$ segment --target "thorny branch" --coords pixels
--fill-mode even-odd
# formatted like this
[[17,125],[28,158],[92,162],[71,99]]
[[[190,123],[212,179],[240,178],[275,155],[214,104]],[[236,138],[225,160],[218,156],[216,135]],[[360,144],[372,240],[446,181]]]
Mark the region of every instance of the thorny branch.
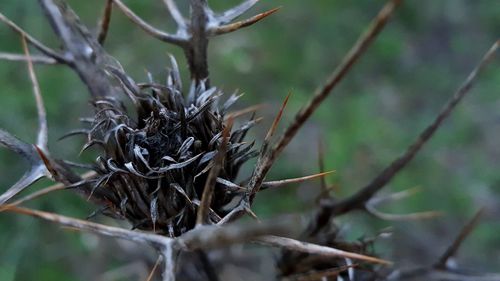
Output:
[[401,221],[418,220],[435,218],[442,215],[441,212],[435,211],[418,212],[406,214],[392,214],[384,213],[380,211],[376,208],[380,204],[392,201],[397,201],[415,194],[418,190],[415,188],[407,190],[391,194],[387,196],[376,197],[371,199],[366,202],[365,207],[366,211],[371,214],[380,219],[392,221]]
[[101,19],[99,23],[99,31],[97,36],[97,40],[99,44],[103,45],[108,33],[110,22],[111,21],[112,7],[113,1],[111,0],[106,0],[106,2]]
[[11,198],[39,179],[49,174],[43,162],[40,158],[34,146],[20,140],[5,131],[0,129],[0,145],[15,152],[28,161],[30,168],[21,178],[18,182],[17,182],[0,196],[0,204],[7,202]]
[[435,265],[435,268],[446,269],[448,260],[455,255],[464,241],[470,234],[478,224],[483,213],[484,213],[484,209],[480,209],[467,223],[462,229],[459,234],[453,242],[447,249],[443,254]]
[[423,130],[414,143],[409,146],[405,153],[404,153],[396,159],[366,186],[353,195],[345,199],[335,203],[326,204],[321,207],[311,227],[311,232],[316,233],[332,216],[344,214],[354,209],[361,209],[365,208],[365,204],[381,189],[400,171],[408,164],[422,147],[434,134],[443,122],[450,114],[456,106],[471,89],[478,76],[481,72],[495,56],[500,44],[500,41],[496,41],[486,53],[482,59],[469,75],[452,97],[445,105],[430,125]]
[[63,63],[67,63],[67,59],[60,54],[46,46],[30,35],[1,13],[0,14],[0,21],[4,22],[7,25],[14,31],[22,36],[26,38],[27,41],[45,55],[56,60],[58,62]]
[[[59,63],[56,60],[50,57],[41,55],[32,55],[31,58],[32,63],[41,64],[48,64],[50,65]],[[15,61],[27,61],[28,59],[25,55],[8,53],[2,53],[4,52],[0,53],[0,60]]]
[[213,166],[210,171],[206,180],[197,214],[197,225],[201,225],[207,223],[208,217],[209,212],[212,201],[214,190],[216,184],[217,178],[222,168],[223,163],[226,153],[227,146],[229,141],[229,137],[232,126],[233,121],[234,120],[230,119],[223,132],[222,142],[220,145],[216,156],[213,160]]
[[280,137],[275,145],[265,156],[253,176],[253,180],[249,186],[251,190],[258,190],[267,173],[279,155],[313,113],[319,106],[351,69],[352,67],[365,52],[383,28],[396,8],[401,2],[401,0],[390,0],[384,6],[371,23],[367,30],[359,37],[357,41],[327,81],[326,84],[318,89],[308,104],[297,113],[293,122],[287,127],[285,131]]
[[156,249],[163,257],[165,266],[163,276],[164,280],[175,281],[175,252],[180,251],[191,251],[224,247],[234,244],[252,241],[258,243],[300,252],[311,253],[326,257],[344,257],[373,263],[389,265],[388,261],[364,255],[344,251],[329,247],[312,244],[274,235],[289,234],[289,223],[281,221],[266,224],[262,223],[244,226],[231,224],[223,227],[202,225],[176,238],[170,238],[160,235],[118,228],[41,211],[8,205],[3,207],[4,211],[13,212],[36,217],[78,230],[149,245]]
[[29,170],[23,175],[21,179],[5,192],[0,195],[0,205],[6,202],[11,198],[39,179],[46,176],[51,176],[45,164],[39,153],[38,149],[48,152],[47,143],[47,127],[46,114],[40,90],[36,76],[34,72],[33,65],[24,35],[21,40],[27,61],[29,75],[33,86],[33,91],[35,98],[37,107],[39,127],[38,130],[36,143],[38,147],[25,143],[6,132],[0,129],[0,144],[17,153],[27,160],[30,166]]
[[[176,257],[179,251],[193,251],[223,247],[237,243],[252,242],[299,252],[318,255],[325,258],[340,257],[387,265],[392,264],[382,259],[279,236],[288,233],[288,225],[283,223],[240,225],[226,224],[241,213],[251,213],[250,206],[254,196],[259,190],[327,175],[321,167],[321,174],[288,180],[264,182],[265,177],[279,155],[323,101],[342,80],[375,39],[402,0],[389,0],[348,53],[324,85],[318,89],[307,105],[297,113],[293,122],[284,132],[271,149],[270,143],[286,104],[287,98],[264,140],[256,168],[246,189],[217,177],[220,169],[227,143],[227,134],[224,138],[205,186],[197,214],[197,227],[176,238],[169,238],[160,235],[123,229],[71,218],[55,214],[18,207],[22,203],[53,191],[77,185],[94,176],[92,172],[84,175],[83,179],[64,166],[61,162],[50,158],[47,146],[47,127],[42,98],[32,63],[55,64],[67,64],[78,74],[94,98],[113,96],[115,90],[105,70],[112,60],[102,48],[108,32],[113,3],[128,18],[151,36],[165,42],[180,46],[184,50],[193,80],[197,83],[209,80],[207,54],[208,44],[211,37],[235,31],[251,25],[276,12],[277,8],[237,22],[233,22],[258,2],[258,0],[245,0],[239,5],[221,14],[212,11],[206,0],[189,0],[190,17],[186,20],[173,0],[162,0],[177,25],[177,32],[173,34],[157,29],[138,16],[120,0],[106,0],[97,36],[91,35],[85,26],[81,24],[78,17],[63,0],[38,0],[62,45],[62,51],[55,51],[44,45],[0,13],[0,20],[22,36],[25,55],[0,53],[0,59],[27,62],[38,110],[39,120],[39,129],[36,147],[24,142],[0,129],[0,145],[7,147],[28,160],[31,168],[17,183],[0,196],[0,211],[9,211],[37,217],[76,229],[150,245],[158,251],[164,266],[163,280],[175,280]],[[399,216],[380,213],[375,207],[382,199],[372,197],[385,185],[408,163],[431,137],[460,101],[470,90],[479,73],[493,57],[499,46],[498,40],[442,110],[431,125],[424,130],[406,152],[394,161],[371,182],[352,196],[338,202],[324,203],[308,228],[310,234],[314,234],[322,228],[331,217],[357,209],[365,209],[382,218],[395,219],[436,215],[432,213],[421,213]],[[213,188],[217,182],[239,192],[245,192],[244,202],[215,225],[206,225]],[[448,278],[445,274],[455,274],[447,270],[446,263],[457,251],[463,241],[475,226],[479,217],[479,212],[464,228],[454,242],[432,269],[433,274],[442,273],[442,279]],[[29,195],[10,204],[3,204],[35,181],[44,176],[51,177],[60,183]],[[27,43],[38,49],[43,55],[31,56],[28,50]],[[390,200],[401,196],[393,195]]]
[[191,74],[191,78],[197,82],[208,80],[209,74],[207,52],[210,37],[233,32],[245,27],[252,25],[277,11],[279,9],[274,9],[257,15],[245,20],[231,23],[234,19],[240,16],[258,2],[257,0],[246,0],[236,7],[218,15],[210,8],[206,0],[189,0],[190,12],[190,17],[187,21],[181,13],[173,0],[163,0],[166,7],[177,24],[177,32],[173,34],[155,28],[137,15],[120,0],[112,0],[125,16],[147,33],[158,40],[176,45],[182,48],[185,54]]
[[41,92],[37,78],[35,74],[33,65],[27,44],[27,43],[24,37],[22,37],[22,43],[24,52],[27,58],[27,61],[29,76],[31,80],[37,108],[39,125],[38,129],[37,140],[36,144],[40,149],[46,153],[48,152],[48,129],[47,122],[46,113]]
[[93,97],[98,97],[111,96],[114,90],[104,70],[104,66],[109,62],[108,56],[97,41],[80,21],[78,17],[68,5],[64,1],[48,0],[38,0],[41,6],[54,31],[60,39],[66,53],[64,62],[70,66],[80,77]]

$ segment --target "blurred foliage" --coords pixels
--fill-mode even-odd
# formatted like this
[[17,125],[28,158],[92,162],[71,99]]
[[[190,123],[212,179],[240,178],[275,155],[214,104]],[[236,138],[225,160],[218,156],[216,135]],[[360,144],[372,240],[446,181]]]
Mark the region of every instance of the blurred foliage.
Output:
[[[461,83],[482,55],[498,37],[500,29],[500,4],[490,0],[406,1],[374,44],[288,147],[267,178],[276,179],[317,173],[318,142],[324,140],[326,168],[338,171],[327,180],[338,185],[337,196],[346,196],[364,185],[402,151],[432,119],[445,101]],[[407,212],[432,209],[444,211],[446,216],[435,221],[398,223],[384,222],[362,215],[343,219],[355,240],[363,233],[372,234],[382,227],[393,225],[399,238],[394,240],[399,253],[411,253],[414,257],[430,258],[446,246],[467,218],[481,206],[486,206],[489,214],[471,237],[461,253],[462,260],[479,269],[497,269],[500,264],[500,239],[498,235],[500,214],[500,147],[497,142],[500,138],[500,72],[497,60],[480,78],[478,84],[433,139],[407,168],[386,188],[386,192],[421,186],[422,192],[415,197],[386,208],[389,212]],[[260,140],[286,94],[293,92],[281,126],[286,125],[338,63],[385,1],[314,0],[268,0],[256,5],[252,12],[283,5],[279,13],[248,29],[212,40],[209,55],[212,83],[230,93],[236,89],[246,93],[239,107],[260,103],[268,104],[261,114],[267,118],[253,135]],[[0,280],[92,280],[115,265],[132,261],[110,246],[97,248],[94,243],[114,243],[103,239],[89,243],[84,236],[31,218],[8,214],[0,214]],[[91,152],[77,157],[83,140],[56,140],[64,133],[79,126],[78,117],[90,115],[86,90],[74,73],[62,66],[37,66],[36,70],[45,100],[50,128],[50,147],[56,156],[79,161],[90,161],[94,157]],[[147,36],[115,10],[106,48],[137,81],[146,80],[145,68],[161,78],[168,63],[167,53],[173,53],[181,63],[186,83],[188,77],[181,52]],[[36,111],[25,64],[1,61],[0,66],[1,103],[0,126],[25,140],[33,140],[36,124]],[[263,192],[257,198],[257,214],[265,218],[281,213],[312,211],[319,184],[315,182]],[[59,45],[35,0],[4,0],[0,5],[0,11],[51,47]],[[30,203],[31,207],[83,218],[92,211],[92,206],[71,192],[58,192]],[[162,1],[126,1],[132,9],[155,26],[175,30]],[[23,173],[24,164],[16,155],[2,149],[0,153],[0,185],[2,191]],[[86,24],[94,29],[104,0],[69,1]],[[20,53],[20,38],[5,26],[0,26],[0,51]],[[240,1],[212,0],[214,8],[224,9]],[[41,181],[31,191],[50,184]]]

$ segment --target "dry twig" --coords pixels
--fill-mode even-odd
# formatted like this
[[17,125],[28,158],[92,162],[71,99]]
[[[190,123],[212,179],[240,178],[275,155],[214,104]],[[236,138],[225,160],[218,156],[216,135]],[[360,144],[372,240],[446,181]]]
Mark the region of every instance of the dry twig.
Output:
[[291,125],[287,127],[285,131],[280,137],[275,145],[266,156],[257,168],[258,172],[254,175],[255,179],[250,184],[250,189],[257,190],[271,167],[279,155],[313,113],[335,87],[345,76],[357,61],[365,52],[385,25],[397,6],[400,4],[401,0],[390,0],[381,10],[364,33],[359,38],[355,44],[344,58],[341,63],[327,80],[326,84],[318,89],[312,99],[308,102],[306,106],[297,113],[294,120]]
[[403,154],[396,159],[367,185],[353,195],[345,199],[338,202],[323,206],[317,215],[315,220],[311,226],[312,233],[317,232],[328,221],[331,216],[343,214],[355,209],[364,208],[365,204],[381,189],[400,171],[408,164],[422,147],[434,134],[443,122],[450,114],[456,106],[471,89],[478,76],[482,71],[494,57],[500,44],[500,41],[496,41],[486,53],[482,59],[455,93],[442,109],[430,125],[426,127],[412,144],[408,148]]

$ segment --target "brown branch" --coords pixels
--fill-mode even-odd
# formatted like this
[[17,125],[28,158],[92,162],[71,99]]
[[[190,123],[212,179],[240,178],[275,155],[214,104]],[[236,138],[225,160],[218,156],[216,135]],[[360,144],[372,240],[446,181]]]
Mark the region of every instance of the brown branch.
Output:
[[349,212],[350,210],[363,208],[366,202],[369,200],[381,189],[402,169],[408,164],[422,147],[433,135],[456,106],[471,89],[479,74],[493,58],[500,44],[500,41],[496,41],[493,45],[487,52],[479,63],[469,75],[463,84],[459,88],[452,97],[445,105],[430,125],[423,130],[414,143],[408,147],[405,153],[404,153],[396,159],[366,186],[353,195],[337,203],[333,203],[330,205],[326,205],[321,209],[316,218],[317,224],[313,229],[313,233],[317,231],[319,227],[329,220],[329,216],[343,214]]
[[101,18],[99,22],[99,30],[97,38],[97,40],[99,44],[103,45],[108,33],[112,12],[113,0],[106,0],[106,2]]
[[484,209],[480,209],[467,223],[462,229],[451,245],[450,245],[439,259],[437,263],[434,266],[434,268],[441,269],[446,269],[448,260],[455,255],[466,238],[467,238],[477,225],[479,223],[480,219],[484,212]]
[[180,46],[184,46],[187,41],[186,37],[178,35],[173,35],[162,31],[152,26],[146,22],[138,16],[131,10],[120,0],[112,0],[116,5],[124,14],[128,18],[147,33],[152,36],[162,41]]
[[[43,64],[50,64],[50,65],[59,63],[56,60],[50,57],[42,55],[32,55],[31,58],[32,63]],[[0,60],[13,61],[26,61],[29,59],[24,55],[20,54],[6,53],[0,52]]]
[[282,117],[285,108],[292,93],[289,93],[284,100],[275,118],[264,139],[260,149],[259,154],[257,161],[256,167],[248,184],[248,198],[245,198],[246,204],[250,205],[254,198],[256,193],[260,190],[262,181],[263,181],[266,173],[261,170],[265,167],[265,163],[269,149],[270,143],[273,136]]
[[197,212],[197,217],[196,224],[199,225],[203,224],[208,223],[208,216],[212,200],[214,189],[217,182],[217,178],[222,168],[226,153],[226,151],[233,122],[233,119],[229,119],[224,129],[222,138],[222,142],[219,146],[217,154],[214,158],[213,162],[213,166],[210,171],[206,180],[201,199],[200,205]]
[[0,21],[4,22],[6,24],[14,31],[22,36],[24,36],[29,43],[35,47],[41,52],[47,56],[54,59],[55,60],[60,63],[68,63],[68,60],[63,56],[59,54],[55,51],[51,49],[33,37],[18,26],[4,15],[0,12]]
[[242,3],[235,7],[226,11],[217,17],[217,20],[222,24],[226,24],[232,21],[240,16],[254,6],[259,0],[246,0],[242,2]]
[[34,146],[22,141],[5,131],[0,129],[0,145],[18,154],[26,160],[30,166],[29,170],[11,187],[0,195],[0,204],[3,204],[11,198],[22,191],[31,184],[43,177],[49,175],[49,174],[43,162],[40,158]]
[[248,242],[259,237],[267,235],[289,235],[292,231],[291,226],[298,223],[296,219],[284,219],[274,221],[250,224],[228,224],[223,226],[211,225],[201,225],[177,238],[176,240],[182,249],[193,251],[195,250],[202,249],[206,250],[223,247],[226,247],[230,245]]
[[109,61],[109,57],[102,48],[95,38],[81,22],[79,18],[73,10],[69,7],[65,1],[59,0],[39,0],[40,5],[53,29],[55,33],[60,40],[68,57],[68,64],[79,76],[82,81],[87,87],[91,95],[96,98],[114,94],[114,88],[111,83],[103,68]]
[[266,237],[261,237],[254,240],[255,242],[270,246],[278,247],[293,251],[301,252],[304,253],[315,254],[327,257],[347,258],[385,265],[391,265],[392,262],[377,258],[360,254],[345,251],[330,247],[318,245],[312,243],[304,242],[296,240],[289,238],[273,236],[264,236]]
[[373,206],[365,206],[368,213],[382,220],[393,221],[403,221],[420,220],[433,219],[442,216],[442,212],[436,211],[427,211],[410,213],[402,214],[391,214],[382,212],[377,209]]
[[36,76],[31,58],[25,37],[22,35],[22,40],[23,50],[27,59],[27,61],[29,76],[31,80],[33,88],[33,93],[35,97],[37,108],[39,126],[37,136],[37,146],[47,153],[48,153],[48,129],[46,115],[46,111],[44,105],[42,96],[38,81]]
[[271,15],[278,11],[281,7],[278,7],[262,13],[260,13],[250,18],[240,21],[233,23],[228,24],[214,27],[210,28],[208,32],[211,36],[215,36],[224,34],[236,31],[245,27],[246,27],[250,26]]
[[264,190],[270,188],[274,188],[289,184],[296,183],[304,182],[305,181],[318,178],[323,179],[325,178],[325,176],[335,172],[335,170],[332,171],[324,172],[312,175],[301,177],[282,180],[273,181],[263,182],[260,190]]
[[[325,166],[324,159],[325,153],[324,144],[322,140],[320,140],[318,144],[318,165],[320,173],[326,172],[325,171]],[[321,196],[322,196],[328,192],[327,183],[326,184],[326,179],[325,177],[321,177]]]
[[188,32],[190,33],[190,38],[188,46],[184,49],[185,55],[188,61],[191,77],[197,84],[201,81],[208,79],[209,75],[208,60],[207,56],[208,44],[207,26],[209,26],[212,12],[209,8],[206,0],[190,0],[191,13],[190,17],[190,28]]
[[[8,204],[8,206],[17,206],[21,204],[38,198],[48,194],[55,191],[66,189],[68,187],[64,184],[62,183],[58,183],[42,189],[17,200],[13,202]],[[81,175],[82,180],[87,180],[94,177],[97,173],[93,171],[91,171]],[[0,207],[0,212],[3,211],[4,207]]]
[[68,227],[105,236],[117,238],[139,243],[147,243],[160,248],[169,243],[171,239],[166,237],[154,234],[128,230],[116,227],[108,226],[83,220],[76,219],[64,216],[46,212],[13,206],[7,206],[6,211],[27,215],[40,218],[49,221]]
[[413,195],[419,191],[419,188],[412,188],[410,189],[394,193],[387,196],[373,198],[366,202],[364,207],[367,212],[376,217],[383,220],[396,221],[421,220],[427,219],[431,219],[442,216],[442,212],[436,211],[431,211],[417,212],[405,214],[390,214],[379,211],[376,207],[381,204],[386,202],[390,202],[400,200]]
[[264,160],[257,176],[257,180],[252,184],[251,189],[258,188],[276,159],[282,151],[288,144],[304,124],[329,94],[333,90],[352,68],[352,67],[365,52],[383,28],[394,11],[396,7],[400,4],[402,0],[390,0],[384,6],[369,26],[367,31],[362,34],[354,45],[327,81],[326,84],[318,89],[313,97],[304,108],[297,113],[292,124],[288,127]]
[[186,21],[179,10],[174,0],[163,0],[169,12],[176,23],[177,23],[179,30],[186,30]]
[[[236,119],[236,118],[246,114],[249,113],[253,113],[257,111],[258,110],[262,109],[265,105],[261,104],[257,104],[257,105],[250,106],[246,108],[234,112],[230,112],[226,117],[227,119],[231,118]],[[260,122],[262,119],[263,118],[258,118],[257,117],[256,122]]]
[[154,265],[147,277],[146,281],[152,281],[155,273],[157,269],[157,268],[162,260],[162,256],[159,256],[157,259],[157,260]]

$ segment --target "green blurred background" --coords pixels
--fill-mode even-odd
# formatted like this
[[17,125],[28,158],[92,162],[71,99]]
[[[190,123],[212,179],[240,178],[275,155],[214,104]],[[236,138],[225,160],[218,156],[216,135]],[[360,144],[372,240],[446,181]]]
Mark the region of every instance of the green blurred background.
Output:
[[[407,147],[430,121],[500,34],[500,2],[493,0],[427,0],[405,2],[373,45],[334,92],[323,104],[281,156],[268,178],[277,179],[312,174],[318,171],[318,142],[324,141],[326,168],[338,171],[326,181],[338,185],[336,197],[347,196],[364,185]],[[400,213],[427,210],[442,210],[446,216],[431,221],[415,222],[386,222],[361,214],[342,219],[350,239],[357,239],[363,234],[372,235],[384,227],[393,226],[395,234],[390,246],[379,249],[393,259],[405,263],[412,259],[427,265],[441,253],[467,219],[481,206],[488,210],[482,223],[471,236],[460,253],[459,263],[477,270],[494,270],[500,268],[500,175],[498,168],[500,161],[500,100],[500,62],[497,58],[481,76],[476,86],[441,129],[409,166],[394,179],[384,191],[388,193],[418,186],[422,191],[416,196],[385,208],[389,212]],[[281,126],[286,125],[332,71],[385,1],[340,0],[265,0],[258,4],[247,15],[282,5],[280,12],[249,28],[211,40],[209,61],[212,83],[231,94],[236,88],[245,93],[239,104],[240,108],[258,103],[268,105],[260,113],[265,119],[251,137],[261,139],[284,98],[291,91],[292,95]],[[149,270],[139,261],[151,258],[152,253],[135,251],[132,245],[71,231],[27,217],[0,213],[0,280],[138,280],[135,274],[113,279],[116,272]],[[90,161],[96,156],[91,153],[78,156],[83,139],[56,140],[66,132],[80,126],[78,117],[91,115],[86,89],[75,74],[64,66],[36,66],[48,114],[50,149],[55,156],[81,162]],[[145,68],[161,78],[168,64],[168,53],[175,54],[181,66],[185,86],[188,81],[184,58],[178,49],[150,38],[115,10],[105,47],[137,81],[146,81]],[[31,86],[25,63],[0,61],[0,127],[27,141],[34,141],[37,121]],[[307,213],[312,210],[319,187],[318,181],[263,192],[256,198],[256,213],[267,219],[285,213]],[[55,47],[59,45],[36,2],[31,0],[1,0],[0,11],[46,44]],[[93,212],[93,206],[71,192],[58,192],[29,203],[30,207],[82,218]],[[125,1],[138,14],[157,27],[172,31],[175,27],[161,0]],[[13,153],[0,149],[0,191],[9,187],[26,169],[25,163]],[[103,0],[68,0],[70,4],[93,31],[104,4]],[[0,52],[21,53],[21,39],[4,25],[0,25]],[[211,0],[211,5],[219,11],[240,2],[233,0]],[[25,192],[29,192],[51,184],[44,180]],[[101,223],[117,224],[107,218],[97,218]],[[251,166],[241,171],[248,174]]]

